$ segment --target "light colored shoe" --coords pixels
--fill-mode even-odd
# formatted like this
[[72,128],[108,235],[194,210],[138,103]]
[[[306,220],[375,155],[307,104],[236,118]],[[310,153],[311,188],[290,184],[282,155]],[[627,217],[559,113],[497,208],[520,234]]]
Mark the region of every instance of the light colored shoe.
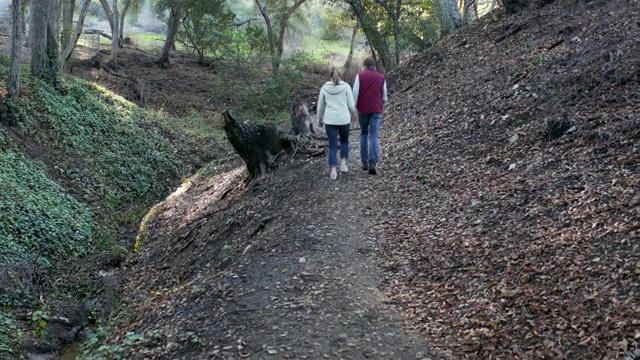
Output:
[[331,168],[331,172],[330,176],[331,180],[336,180],[337,178],[337,172],[335,167],[333,167]]
[[341,159],[340,171],[343,172],[348,172],[347,161],[346,159]]

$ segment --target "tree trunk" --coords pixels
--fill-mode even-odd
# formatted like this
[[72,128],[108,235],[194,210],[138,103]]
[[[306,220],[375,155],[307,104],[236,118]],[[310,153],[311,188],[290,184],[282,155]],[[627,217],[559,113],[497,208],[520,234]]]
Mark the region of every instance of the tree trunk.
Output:
[[51,33],[55,39],[55,43],[56,49],[59,49],[59,33],[60,7],[59,0],[51,0],[47,2],[49,7],[47,18],[48,24],[51,28]]
[[462,19],[464,24],[470,24],[473,20],[473,10],[472,6],[478,1],[476,0],[464,0],[464,4]]
[[462,20],[458,6],[456,0],[439,0],[440,9],[439,14],[440,23],[441,27],[441,37],[444,37],[452,31],[461,26]]
[[8,90],[9,98],[13,105],[17,106],[19,99],[20,74],[21,60],[22,34],[22,24],[21,22],[23,18],[22,7],[22,0],[12,0],[12,29],[10,63]]
[[117,57],[119,46],[119,19],[118,4],[118,0],[113,0],[113,21],[114,27],[112,30],[112,43],[109,61],[108,60],[108,64],[113,70],[117,69]]
[[230,142],[236,151],[245,162],[249,173],[248,182],[258,177],[265,175],[268,170],[270,164],[276,156],[283,150],[280,135],[275,124],[271,123],[257,124],[248,121],[242,122],[238,120],[228,110],[223,113],[225,121],[224,129]]
[[105,13],[105,15],[109,23],[112,34],[113,32],[114,27],[113,14],[111,8],[107,0],[100,0],[100,2]]
[[280,26],[278,39],[277,58],[276,67],[274,73],[276,73],[281,61],[283,52],[285,35],[286,34],[286,30],[288,26],[288,22],[291,16],[306,0],[296,0],[292,6],[283,16],[280,22]]
[[31,44],[31,58],[32,56],[31,67],[32,75],[54,86],[57,86],[60,72],[58,59],[57,40],[53,28],[49,22],[54,17],[47,13],[51,10],[47,0],[31,0],[31,28],[30,32]]
[[175,42],[176,35],[181,21],[183,4],[183,0],[176,0],[175,6],[173,10],[173,13],[170,27],[169,28],[166,39],[159,58],[156,62],[161,68],[165,69],[170,67],[170,63],[169,56],[170,51]]
[[378,28],[378,20],[373,18],[362,5],[361,2],[350,0],[348,2],[351,6],[352,10],[361,26],[371,50],[371,55],[376,63],[377,67],[379,63],[379,59],[387,72],[393,70],[396,64],[395,65],[394,57],[384,36],[380,32]]
[[66,69],[70,58],[77,43],[83,31],[84,22],[86,17],[91,0],[85,0],[77,21],[76,29],[73,35],[70,39],[66,47],[61,56],[62,69]]
[[353,60],[353,56],[357,42],[357,37],[360,26],[360,24],[356,22],[356,24],[352,30],[352,34],[349,53],[346,61],[344,67],[345,70],[348,70]]
[[373,35],[371,34],[372,30],[370,26],[367,26],[363,15],[357,5],[354,1],[348,1],[356,18],[358,23],[362,26],[362,29],[368,44],[370,48],[370,53],[376,64],[378,63],[377,58],[376,52],[373,43]]
[[293,103],[291,114],[291,133],[297,136],[297,135],[316,138],[316,134],[313,125],[313,121],[312,117],[309,112],[308,106],[305,102]]
[[259,9],[265,21],[265,25],[267,30],[267,34],[269,42],[271,59],[272,65],[272,73],[274,74],[277,72],[278,62],[276,59],[276,47],[274,39],[272,23],[266,11],[266,3],[265,7],[261,6],[258,0],[254,0]]
[[[381,38],[380,43],[376,47],[380,53],[381,60],[388,71],[392,70],[399,62],[400,58],[399,37],[399,19],[402,2],[402,0],[398,0],[396,9],[391,8],[387,2],[383,0],[376,0],[377,3],[384,8],[387,13],[391,18],[393,22],[394,55],[389,54],[388,46],[385,40]],[[383,48],[387,50],[381,51]],[[391,59],[395,60],[392,63]],[[380,46],[383,44],[384,42],[384,46]]]
[[120,47],[124,46],[124,32],[125,18],[131,3],[131,0],[126,0],[124,6],[124,7],[120,16],[119,34],[118,38]]
[[62,9],[62,31],[60,35],[60,47],[66,47],[69,43],[73,33],[73,21],[75,6],[75,0],[61,0]]
[[[22,3],[21,19],[22,33],[23,35],[27,35],[29,30],[28,31],[26,17],[27,7],[29,6],[28,2],[26,5],[24,1]],[[24,36],[25,38],[25,42],[24,47],[30,48],[30,37],[28,36]]]

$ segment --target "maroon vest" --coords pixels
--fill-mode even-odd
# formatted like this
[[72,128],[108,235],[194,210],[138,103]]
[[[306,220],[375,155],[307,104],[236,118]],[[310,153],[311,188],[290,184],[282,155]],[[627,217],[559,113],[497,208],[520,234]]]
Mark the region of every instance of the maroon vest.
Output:
[[357,106],[358,113],[383,113],[383,88],[385,81],[385,77],[374,69],[368,69],[363,71],[359,75],[359,92]]

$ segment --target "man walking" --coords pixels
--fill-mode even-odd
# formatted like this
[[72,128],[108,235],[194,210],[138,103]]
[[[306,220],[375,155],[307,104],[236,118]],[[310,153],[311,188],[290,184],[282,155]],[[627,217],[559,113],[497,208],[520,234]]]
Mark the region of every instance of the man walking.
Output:
[[358,111],[359,123],[361,131],[360,140],[360,151],[363,170],[368,170],[368,173],[373,175],[377,174],[378,155],[379,139],[378,139],[383,110],[387,102],[387,89],[385,77],[375,69],[375,62],[370,56],[364,60],[365,69],[356,76],[353,88],[353,95],[355,104]]

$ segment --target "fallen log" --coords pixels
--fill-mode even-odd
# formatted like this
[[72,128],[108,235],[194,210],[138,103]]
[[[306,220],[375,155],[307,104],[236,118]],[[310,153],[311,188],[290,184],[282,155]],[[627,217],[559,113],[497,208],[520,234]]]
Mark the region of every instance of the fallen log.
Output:
[[102,36],[110,40],[112,39],[112,36],[105,32],[101,30],[95,29],[87,29],[82,32],[85,34],[94,34]]

